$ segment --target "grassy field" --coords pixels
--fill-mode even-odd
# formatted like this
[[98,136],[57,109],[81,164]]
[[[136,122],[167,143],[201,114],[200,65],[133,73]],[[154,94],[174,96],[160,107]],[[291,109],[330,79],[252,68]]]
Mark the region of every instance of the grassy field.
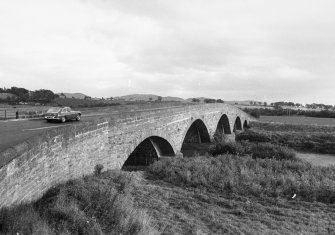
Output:
[[286,124],[301,125],[312,125],[335,126],[335,118],[317,118],[313,117],[297,116],[260,116],[259,121],[264,122],[270,122]]
[[286,146],[293,148],[298,151],[314,153],[335,154],[335,126],[301,125],[286,124],[276,123],[269,123],[251,122],[251,129],[244,132],[238,135],[237,138],[239,140],[244,140],[254,142],[268,142],[281,145]]

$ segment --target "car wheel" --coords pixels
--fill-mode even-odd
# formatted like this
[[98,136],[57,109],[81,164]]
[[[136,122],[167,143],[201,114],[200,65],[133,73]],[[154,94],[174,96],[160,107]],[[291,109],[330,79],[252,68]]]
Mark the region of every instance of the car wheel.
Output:
[[80,121],[81,117],[81,115],[77,115],[76,120],[76,121]]
[[66,122],[66,118],[65,117],[61,117],[61,122],[64,123]]

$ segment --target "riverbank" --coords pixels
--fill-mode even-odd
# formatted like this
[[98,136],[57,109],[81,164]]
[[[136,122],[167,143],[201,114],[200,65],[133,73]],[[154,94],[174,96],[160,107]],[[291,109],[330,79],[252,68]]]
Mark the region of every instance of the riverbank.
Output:
[[306,153],[296,152],[296,157],[297,157],[310,163],[315,166],[335,166],[335,155],[324,154]]

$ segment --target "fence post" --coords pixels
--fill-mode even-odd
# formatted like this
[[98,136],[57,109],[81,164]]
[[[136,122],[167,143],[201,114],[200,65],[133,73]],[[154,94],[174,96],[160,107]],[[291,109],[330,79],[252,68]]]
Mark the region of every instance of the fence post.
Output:
[[6,118],[6,109],[5,111],[5,120]]
[[16,119],[20,118],[19,117],[19,111],[16,111]]

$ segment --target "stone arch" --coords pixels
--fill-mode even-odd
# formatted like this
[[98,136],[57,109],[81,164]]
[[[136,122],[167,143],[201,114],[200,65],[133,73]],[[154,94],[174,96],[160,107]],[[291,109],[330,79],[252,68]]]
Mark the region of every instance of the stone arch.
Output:
[[141,143],[136,146],[136,147],[131,153],[126,160],[123,165],[123,168],[129,166],[147,166],[151,164],[159,158],[162,157],[170,157],[175,156],[175,152],[171,144],[165,139],[161,137],[157,136],[150,136],[142,141]]
[[243,124],[243,129],[249,128],[248,127],[248,123],[246,119]]
[[[192,122],[190,126],[186,129],[186,134],[183,135],[181,150],[181,152],[185,155],[186,152],[190,152],[188,151],[191,150],[196,146],[200,146],[202,144],[206,143],[210,143],[210,137],[208,129],[203,120],[199,119],[196,119],[196,120]],[[186,155],[192,155],[187,153]]]
[[223,114],[220,119],[217,125],[216,130],[214,135],[214,139],[222,140],[224,136],[224,135],[228,135],[231,134],[231,130],[228,116],[225,114]]
[[237,116],[235,120],[234,127],[234,132],[239,131],[237,130],[242,130],[242,124],[241,120],[239,116]]

